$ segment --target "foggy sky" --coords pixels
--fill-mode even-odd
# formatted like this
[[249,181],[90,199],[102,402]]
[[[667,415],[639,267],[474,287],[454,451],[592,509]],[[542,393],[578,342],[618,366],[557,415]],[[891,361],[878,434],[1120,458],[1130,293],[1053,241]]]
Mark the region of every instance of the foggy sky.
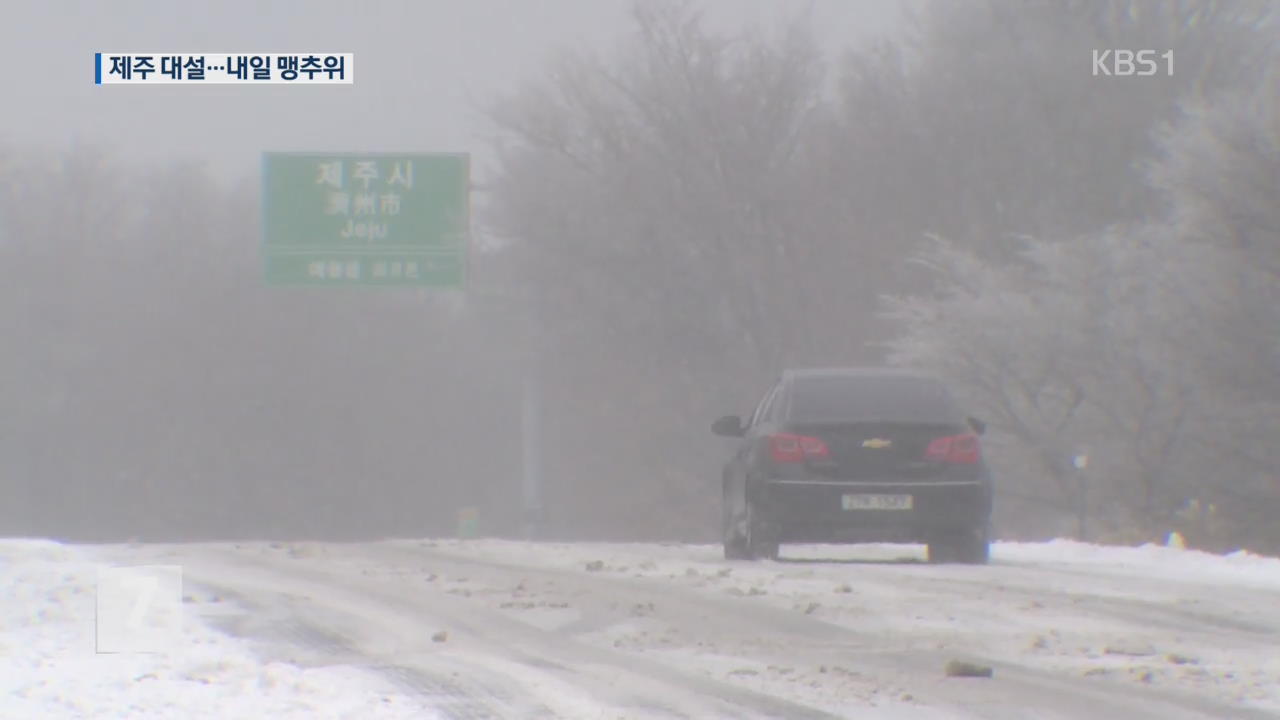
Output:
[[[253,176],[262,151],[471,151],[483,165],[484,125],[479,112],[494,96],[527,80],[556,48],[587,44],[607,51],[628,28],[628,0],[380,0],[363,3],[330,0],[280,1],[237,0],[209,3],[138,0],[114,2],[18,0],[5,3],[5,23],[0,24],[0,55],[6,76],[4,104],[11,109],[0,117],[0,142],[63,148],[77,142],[104,143],[141,162],[195,159],[227,179]],[[94,86],[93,53],[97,52],[346,52],[355,53],[354,86]],[[759,24],[812,6],[818,36],[829,51],[892,31],[900,17],[896,0],[706,0],[709,17],[723,25]]]

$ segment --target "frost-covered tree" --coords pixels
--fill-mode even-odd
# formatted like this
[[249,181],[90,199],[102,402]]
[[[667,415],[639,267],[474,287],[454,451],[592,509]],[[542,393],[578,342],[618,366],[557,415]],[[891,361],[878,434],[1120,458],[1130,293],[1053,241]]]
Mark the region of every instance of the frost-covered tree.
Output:
[[[544,357],[555,357],[546,380],[557,387],[552,478],[561,483],[566,507],[594,496],[623,513],[635,504],[659,503],[683,481],[662,487],[621,479],[619,465],[637,477],[716,472],[702,439],[706,419],[748,399],[782,365],[879,361],[879,342],[896,322],[927,324],[913,306],[885,319],[874,316],[877,296],[924,288],[932,280],[903,265],[927,230],[948,236],[956,247],[929,247],[927,260],[953,282],[966,267],[994,261],[1000,297],[956,291],[946,317],[970,311],[975,319],[1015,312],[1020,331],[1041,320],[1034,343],[994,328],[952,337],[935,325],[932,344],[962,343],[986,382],[1012,374],[1024,385],[988,402],[990,413],[1006,418],[1025,474],[1052,478],[1011,487],[1063,511],[1074,507],[1070,452],[1121,425],[1142,443],[1103,453],[1123,482],[1107,483],[1091,494],[1100,508],[1123,508],[1106,521],[1115,526],[1153,525],[1175,494],[1164,470],[1174,461],[1161,449],[1182,430],[1183,377],[1159,363],[1163,346],[1153,340],[1127,356],[1121,331],[1142,321],[1106,306],[1109,293],[1156,306],[1176,282],[1161,274],[1135,289],[1125,273],[1165,257],[1151,247],[1165,230],[1128,231],[1156,217],[1162,195],[1145,182],[1142,164],[1160,152],[1151,130],[1176,115],[1179,101],[1228,87],[1252,88],[1273,48],[1269,7],[1264,3],[1054,2],[929,5],[904,43],[852,53],[830,79],[801,24],[764,39],[715,32],[699,19],[695,3],[638,3],[631,45],[617,54],[567,56],[541,81],[500,103],[495,113],[503,155],[487,208],[492,231],[512,240],[509,255],[537,310]],[[1092,50],[1111,47],[1171,48],[1177,65],[1171,78],[1106,78],[1091,75]],[[660,457],[616,429],[653,426]],[[1105,356],[1126,379],[1108,388],[1098,357]],[[1028,244],[1017,238],[1030,234],[1076,248],[1060,258],[1051,242]],[[1167,269],[1170,278],[1184,272],[1180,259]],[[1071,351],[1091,343],[1105,350]]]
[[1185,518],[1188,501],[1214,505],[1214,530],[1190,539],[1203,545],[1276,546],[1272,519],[1280,508],[1280,460],[1271,441],[1280,430],[1280,385],[1276,384],[1278,312],[1275,256],[1280,240],[1280,128],[1274,82],[1247,94],[1227,94],[1208,107],[1193,103],[1185,118],[1160,136],[1161,157],[1149,172],[1164,211],[1149,221],[1067,241],[1028,240],[1016,260],[998,264],[941,242],[923,257],[940,278],[936,294],[888,299],[888,314],[904,331],[891,345],[896,360],[935,368],[956,380],[991,418],[997,446],[1008,446],[1002,485],[1012,498],[1031,493],[1065,512],[1076,501],[1066,460],[1074,448],[1090,448],[1088,510],[1114,538],[1152,538]]
[[[887,315],[905,331],[890,344],[892,361],[934,368],[957,383],[976,410],[990,418],[1002,490],[1015,507],[1033,498],[1067,516],[1084,511],[1099,532],[1147,536],[1159,531],[1206,469],[1190,448],[1193,417],[1206,411],[1206,390],[1197,373],[1211,358],[1187,333],[1194,308],[1185,294],[1187,281],[1203,280],[1198,249],[1146,227],[1063,242],[1028,240],[1017,260],[997,266],[944,242],[928,250],[930,266],[940,274],[940,290],[935,295],[887,299]],[[1081,507],[1081,476],[1071,463],[1077,453],[1088,453],[1087,491]]]
[[1249,537],[1280,546],[1273,519],[1280,510],[1280,455],[1274,442],[1280,430],[1280,264],[1280,62],[1276,60],[1267,80],[1250,93],[1231,93],[1212,102],[1191,104],[1184,118],[1162,135],[1163,156],[1151,170],[1152,183],[1164,193],[1174,233],[1212,253],[1201,267],[1200,282],[1185,289],[1196,301],[1194,336],[1212,355],[1199,374],[1213,400],[1212,411],[1196,418],[1194,446],[1221,468],[1202,493],[1218,501],[1220,511],[1243,520]]
[[[1159,200],[1144,180],[1142,166],[1159,151],[1151,130],[1177,116],[1179,104],[1189,97],[1210,96],[1230,88],[1257,88],[1268,60],[1275,55],[1280,19],[1273,3],[1251,0],[1227,3],[1204,0],[1029,1],[980,0],[960,3],[929,3],[904,41],[874,53],[863,51],[849,57],[839,84],[841,104],[835,137],[825,151],[832,184],[850,189],[845,198],[851,232],[867,225],[884,242],[913,247],[924,232],[939,233],[995,259],[1016,252],[1022,236],[1065,238],[1098,232],[1112,224],[1144,221]],[[1095,77],[1091,63],[1095,49],[1156,48],[1173,53],[1173,74],[1163,65],[1154,77]]]

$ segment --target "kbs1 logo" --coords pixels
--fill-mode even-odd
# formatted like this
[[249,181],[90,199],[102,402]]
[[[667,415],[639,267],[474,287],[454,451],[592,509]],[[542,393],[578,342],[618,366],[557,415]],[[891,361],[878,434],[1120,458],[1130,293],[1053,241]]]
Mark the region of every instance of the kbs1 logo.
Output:
[[1138,50],[1112,49],[1099,50],[1092,50],[1092,75],[1097,76],[1153,76],[1162,72],[1168,76],[1173,76],[1173,50],[1168,50],[1162,53],[1149,49]]

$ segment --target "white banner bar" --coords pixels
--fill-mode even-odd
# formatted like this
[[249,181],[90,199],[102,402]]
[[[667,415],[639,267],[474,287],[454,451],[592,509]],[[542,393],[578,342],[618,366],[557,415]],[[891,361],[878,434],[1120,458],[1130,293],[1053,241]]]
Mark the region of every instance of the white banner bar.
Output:
[[97,85],[116,84],[353,84],[354,53],[111,53],[95,53],[95,81]]

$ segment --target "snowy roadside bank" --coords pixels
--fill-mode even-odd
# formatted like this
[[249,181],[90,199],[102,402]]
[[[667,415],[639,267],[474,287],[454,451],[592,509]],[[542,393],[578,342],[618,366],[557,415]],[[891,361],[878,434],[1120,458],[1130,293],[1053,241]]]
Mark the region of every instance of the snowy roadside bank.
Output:
[[[196,611],[185,611],[181,636],[172,651],[164,653],[95,654],[95,585],[99,565],[86,550],[40,540],[0,540],[0,717],[53,719],[102,718],[210,720],[228,718],[281,718],[341,720],[397,720],[433,716],[422,704],[357,668],[339,666],[310,668],[259,660],[244,642],[220,633],[204,624]],[[188,607],[200,598],[187,597]]]
[[1220,555],[1202,551],[1150,544],[1137,547],[1096,545],[1072,540],[1059,539],[1044,543],[1005,542],[997,545],[996,556],[1000,562],[1015,564],[1027,563],[1080,568],[1095,572],[1126,576],[1137,574],[1146,577],[1201,584],[1222,584],[1280,591],[1280,559],[1244,551]]

